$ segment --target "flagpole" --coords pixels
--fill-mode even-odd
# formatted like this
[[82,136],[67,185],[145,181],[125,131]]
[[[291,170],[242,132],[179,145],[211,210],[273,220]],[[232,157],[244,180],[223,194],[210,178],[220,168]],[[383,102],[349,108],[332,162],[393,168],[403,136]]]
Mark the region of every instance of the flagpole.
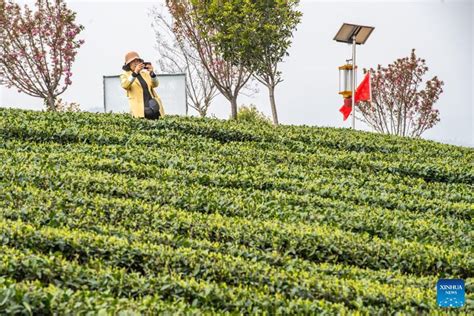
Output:
[[356,38],[357,37],[353,36],[352,51],[352,66],[353,70],[352,81],[352,129],[355,129],[355,110],[356,112],[355,105],[355,95],[356,75]]

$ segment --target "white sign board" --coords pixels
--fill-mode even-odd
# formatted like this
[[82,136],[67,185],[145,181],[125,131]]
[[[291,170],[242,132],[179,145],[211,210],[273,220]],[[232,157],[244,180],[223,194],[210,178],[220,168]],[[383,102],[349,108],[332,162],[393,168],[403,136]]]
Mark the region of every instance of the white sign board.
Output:
[[[163,102],[163,106],[166,114],[187,115],[186,92],[186,78],[185,74],[158,74],[159,86],[155,90]],[[126,91],[121,87],[119,76],[103,76],[104,96],[104,112],[123,113],[130,113],[130,109]]]

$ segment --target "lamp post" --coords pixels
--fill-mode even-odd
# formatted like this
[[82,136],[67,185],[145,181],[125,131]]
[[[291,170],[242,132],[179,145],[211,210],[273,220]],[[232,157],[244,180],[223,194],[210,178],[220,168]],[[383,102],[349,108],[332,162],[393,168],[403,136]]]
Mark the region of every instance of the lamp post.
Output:
[[[339,30],[334,38],[335,41],[350,44],[352,44],[352,64],[349,66],[352,66],[350,73],[351,85],[352,109],[352,128],[355,129],[355,96],[356,74],[357,67],[356,62],[356,45],[360,45],[364,44],[374,29],[374,27],[366,26],[344,23]],[[347,99],[349,90],[346,89],[344,97]],[[346,82],[345,84],[345,88],[349,88]],[[348,69],[342,69],[347,71]],[[341,91],[338,93],[342,94]],[[340,71],[341,73],[341,66]]]

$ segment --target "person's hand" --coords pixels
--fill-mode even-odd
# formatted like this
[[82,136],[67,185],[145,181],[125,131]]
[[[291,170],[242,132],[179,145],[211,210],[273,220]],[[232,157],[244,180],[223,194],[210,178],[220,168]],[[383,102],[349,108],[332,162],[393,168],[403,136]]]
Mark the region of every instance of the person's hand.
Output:
[[134,70],[134,73],[138,74],[144,67],[144,63],[141,63],[137,65]]
[[153,64],[148,64],[147,66],[147,70],[151,73],[153,73],[154,69],[152,65]]

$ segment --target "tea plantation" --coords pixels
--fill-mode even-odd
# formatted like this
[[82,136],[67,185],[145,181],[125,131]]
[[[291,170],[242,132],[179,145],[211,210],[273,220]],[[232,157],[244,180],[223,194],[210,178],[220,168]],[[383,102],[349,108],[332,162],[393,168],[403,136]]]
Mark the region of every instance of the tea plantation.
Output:
[[[1,108],[0,113],[0,314],[83,314],[116,315],[177,313],[182,314],[393,314],[474,314],[473,214],[474,210],[474,150],[427,141],[340,129],[303,126],[258,126],[230,121],[170,116],[158,121],[134,119],[126,115],[82,113],[53,113]],[[441,278],[460,278],[466,281],[466,305],[461,308],[438,308],[436,300],[436,282]]]

